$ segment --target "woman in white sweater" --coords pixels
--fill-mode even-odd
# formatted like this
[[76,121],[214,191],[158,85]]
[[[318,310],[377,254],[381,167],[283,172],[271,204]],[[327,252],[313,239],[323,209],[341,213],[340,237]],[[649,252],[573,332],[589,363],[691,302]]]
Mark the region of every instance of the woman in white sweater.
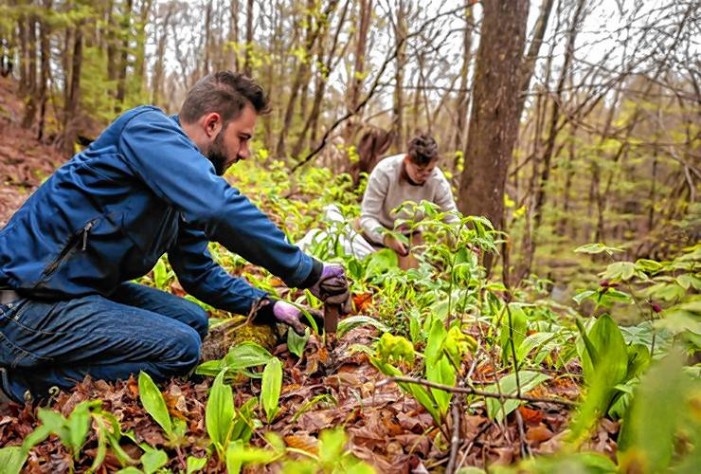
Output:
[[410,256],[407,246],[386,231],[399,231],[416,242],[418,236],[396,228],[395,223],[398,218],[405,217],[393,211],[406,201],[419,203],[423,200],[436,203],[443,212],[449,212],[446,222],[454,222],[458,220],[456,206],[449,183],[441,170],[437,167],[438,157],[438,147],[435,140],[429,134],[419,134],[410,140],[406,154],[394,155],[381,160],[371,173],[362,202],[361,209],[360,226],[364,237],[374,245],[393,249],[400,258],[400,267],[412,266],[413,262],[402,258]]

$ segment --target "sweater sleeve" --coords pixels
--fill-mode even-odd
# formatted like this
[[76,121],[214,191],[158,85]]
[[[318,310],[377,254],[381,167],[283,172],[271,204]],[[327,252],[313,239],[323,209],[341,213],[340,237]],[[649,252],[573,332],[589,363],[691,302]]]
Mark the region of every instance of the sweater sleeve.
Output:
[[381,172],[381,168],[375,168],[369,177],[366,190],[362,200],[361,209],[360,225],[366,237],[376,244],[383,244],[383,236],[382,232],[385,228],[379,220],[383,204],[387,196],[389,188],[389,178],[386,173]]
[[176,123],[158,110],[146,108],[146,111],[132,118],[122,131],[119,143],[119,150],[127,166],[156,195],[180,211],[186,223],[202,230],[207,239],[218,242],[252,263],[263,267],[282,279],[289,286],[304,287],[313,285],[312,273],[319,272],[321,264],[287,241],[286,236],[256,207],[244,196],[224,179],[216,174],[213,166]]

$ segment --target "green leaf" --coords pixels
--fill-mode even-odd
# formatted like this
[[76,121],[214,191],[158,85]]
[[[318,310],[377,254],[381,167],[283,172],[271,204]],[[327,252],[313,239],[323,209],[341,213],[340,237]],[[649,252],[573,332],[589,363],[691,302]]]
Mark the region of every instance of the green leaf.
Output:
[[91,402],[81,402],[73,411],[67,420],[67,424],[69,431],[70,447],[73,453],[74,460],[78,460],[80,451],[87,437],[90,426],[90,412]]
[[616,386],[625,381],[628,371],[628,350],[620,330],[614,321],[607,314],[598,319],[587,335],[579,320],[577,324],[580,329],[586,350],[580,350],[585,382],[589,389],[583,403],[573,418],[569,440],[577,447],[587,436],[589,431],[596,421],[608,411],[616,391]]
[[11,446],[9,447],[0,448],[0,465],[6,474],[19,474],[23,466],[27,459],[28,455],[20,446]]
[[229,434],[232,428],[233,420],[235,413],[232,388],[228,385],[224,383],[224,377],[227,370],[223,370],[215,379],[210,392],[205,411],[205,423],[209,437],[220,455],[224,453],[229,440]]
[[373,317],[360,315],[348,317],[338,322],[337,337],[341,337],[352,328],[361,325],[370,325],[382,332],[388,332],[392,329],[385,324]]
[[142,455],[141,460],[145,474],[153,474],[168,463],[168,455],[164,451],[157,449],[147,449],[145,453]]
[[135,467],[131,466],[124,468],[116,472],[116,474],[144,474],[144,472]]
[[346,437],[343,428],[336,428],[322,431],[320,435],[319,452],[319,458],[322,464],[329,465],[336,465],[341,458],[346,441]]
[[643,377],[638,387],[630,410],[625,418],[619,438],[619,462],[622,472],[633,472],[626,467],[643,467],[643,472],[667,472],[675,452],[675,440],[679,422],[689,414],[686,401],[690,381],[683,371],[684,357],[679,351],[673,350],[667,357],[653,365]]
[[368,278],[380,275],[394,268],[398,268],[398,258],[396,253],[390,249],[383,249],[370,254],[364,259],[365,265],[365,277]]
[[581,304],[583,300],[588,299],[595,299],[594,296],[598,295],[598,291],[594,290],[587,290],[579,293],[575,295],[572,299],[579,305]]
[[689,274],[685,274],[678,276],[676,280],[679,285],[686,290],[688,290],[693,287],[696,290],[701,290],[701,279],[693,275]]
[[268,423],[271,423],[279,409],[278,403],[281,391],[283,374],[282,365],[279,359],[274,358],[269,361],[264,370],[262,379],[261,392],[260,396],[262,405],[267,417]]
[[169,437],[172,432],[172,422],[163,396],[151,377],[146,373],[142,371],[139,375],[138,383],[139,387],[139,393],[142,404],[146,410],[163,429]]
[[647,273],[655,273],[663,269],[663,265],[655,260],[643,259],[638,259],[635,263],[636,269],[643,271]]
[[228,474],[238,474],[244,464],[267,464],[276,460],[276,454],[266,450],[258,448],[246,447],[241,440],[229,442],[226,451],[226,465]]
[[190,455],[187,459],[187,469],[186,474],[193,474],[198,471],[202,470],[207,464],[208,460],[206,457],[198,458]]
[[[517,400],[504,400],[503,402],[495,398],[486,399],[487,413],[489,417],[499,422],[524,402]],[[495,384],[485,387],[485,392],[513,395],[518,394],[518,387],[515,373],[510,373],[501,379]],[[530,391],[551,377],[541,373],[529,371],[519,371],[520,393],[524,394]]]
[[301,337],[295,330],[287,331],[287,346],[290,352],[300,358],[302,357],[305,348],[310,336],[309,328],[305,328],[305,334]]
[[[502,351],[502,360],[511,362],[512,356],[511,345],[512,337],[515,349],[518,350],[526,337],[528,326],[527,317],[522,307],[517,304],[509,304],[508,310],[502,322],[500,329],[500,344]],[[511,319],[511,325],[509,325],[509,319]]]
[[619,253],[624,251],[623,249],[612,247],[607,246],[601,243],[596,243],[592,244],[589,244],[578,247],[575,251],[577,253],[593,254],[606,253],[609,255],[613,255],[615,253]]
[[224,363],[223,368],[231,369],[235,371],[243,369],[267,364],[273,357],[270,352],[255,342],[245,342],[230,349],[224,359]]
[[606,270],[601,276],[606,279],[619,280],[626,281],[630,279],[635,275],[636,269],[635,264],[631,262],[616,262],[609,265]]

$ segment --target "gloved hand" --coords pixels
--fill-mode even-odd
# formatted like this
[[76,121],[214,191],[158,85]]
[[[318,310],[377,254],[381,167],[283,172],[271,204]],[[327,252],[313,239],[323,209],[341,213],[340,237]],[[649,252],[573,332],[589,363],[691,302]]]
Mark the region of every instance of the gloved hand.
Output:
[[313,295],[326,303],[340,306],[343,314],[350,313],[351,309],[350,302],[350,292],[344,268],[338,264],[323,264],[323,269],[319,280],[309,289]]
[[[259,308],[253,318],[254,323],[259,324],[272,324],[276,322],[283,323],[292,327],[294,331],[300,335],[304,335],[306,326],[309,321],[301,309],[285,301],[265,298],[261,303]],[[315,320],[319,329],[323,328],[323,316],[319,311],[311,309],[306,309]]]

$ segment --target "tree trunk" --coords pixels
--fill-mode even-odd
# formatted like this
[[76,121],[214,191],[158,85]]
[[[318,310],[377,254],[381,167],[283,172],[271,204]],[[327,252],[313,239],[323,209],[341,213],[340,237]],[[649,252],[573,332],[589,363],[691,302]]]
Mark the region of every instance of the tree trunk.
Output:
[[34,14],[29,14],[26,20],[27,46],[27,66],[26,87],[24,96],[25,104],[24,116],[21,125],[23,128],[28,129],[33,125],[37,110],[37,106],[40,101],[38,97],[37,78],[37,42],[36,29],[38,25],[38,17]]
[[[455,132],[452,142],[455,150],[464,150],[465,141],[467,137],[467,117],[469,106],[468,84],[470,64],[472,60],[472,55],[471,51],[472,45],[472,36],[474,27],[474,23],[471,6],[467,6],[465,10],[465,29],[463,35],[463,39],[462,62],[460,74],[460,85],[456,101],[457,103],[456,112],[457,116]],[[457,170],[457,165],[453,167]]]
[[528,0],[483,0],[483,11],[482,33],[477,57],[473,103],[470,123],[469,138],[464,155],[466,165],[462,175],[458,196],[458,207],[465,215],[480,215],[489,219],[498,230],[503,227],[504,188],[508,169],[518,132],[519,118],[517,109],[521,83],[520,78],[512,72],[520,69],[523,56],[528,5]]
[[253,43],[253,12],[254,0],[247,0],[246,19],[246,43],[245,48],[244,71],[244,75],[251,77],[252,75],[252,63],[251,59]]
[[404,124],[403,115],[404,117],[404,74],[407,61],[406,49],[407,25],[407,10],[405,0],[399,0],[398,4],[397,19],[395,34],[395,41],[397,54],[396,58],[395,85],[393,100],[392,118],[392,129],[394,137],[394,149],[398,152],[405,147]]
[[127,90],[127,71],[129,64],[129,56],[131,33],[131,17],[133,6],[133,0],[126,0],[119,32],[123,39],[120,46],[119,65],[118,73],[115,112],[122,112]]
[[[354,58],[353,78],[350,85],[348,95],[348,111],[355,111],[359,103],[361,91],[365,75],[365,59],[368,35],[372,16],[373,4],[373,0],[359,0],[359,28],[356,35]],[[347,122],[343,135],[345,143],[352,143],[353,138],[357,129],[357,120],[352,119]]]
[[[37,138],[40,142],[43,139],[47,105],[49,96],[48,89],[50,74],[50,41],[51,27],[48,21],[44,19],[40,23],[41,29],[40,51],[41,55],[41,73],[39,85],[39,97],[40,109]],[[52,0],[44,0],[44,8],[48,13],[52,8]]]
[[77,136],[77,129],[75,121],[78,111],[78,107],[80,99],[80,87],[81,75],[83,39],[82,22],[79,22],[75,27],[72,58],[71,77],[68,100],[65,111],[64,118],[64,125],[63,148],[65,154],[71,156],[74,152],[74,146]]
[[229,43],[228,49],[230,49],[229,60],[229,68],[234,71],[238,71],[240,66],[239,61],[239,56],[238,51],[240,46],[239,43],[239,32],[238,19],[240,12],[240,7],[239,0],[230,0],[230,16]]

